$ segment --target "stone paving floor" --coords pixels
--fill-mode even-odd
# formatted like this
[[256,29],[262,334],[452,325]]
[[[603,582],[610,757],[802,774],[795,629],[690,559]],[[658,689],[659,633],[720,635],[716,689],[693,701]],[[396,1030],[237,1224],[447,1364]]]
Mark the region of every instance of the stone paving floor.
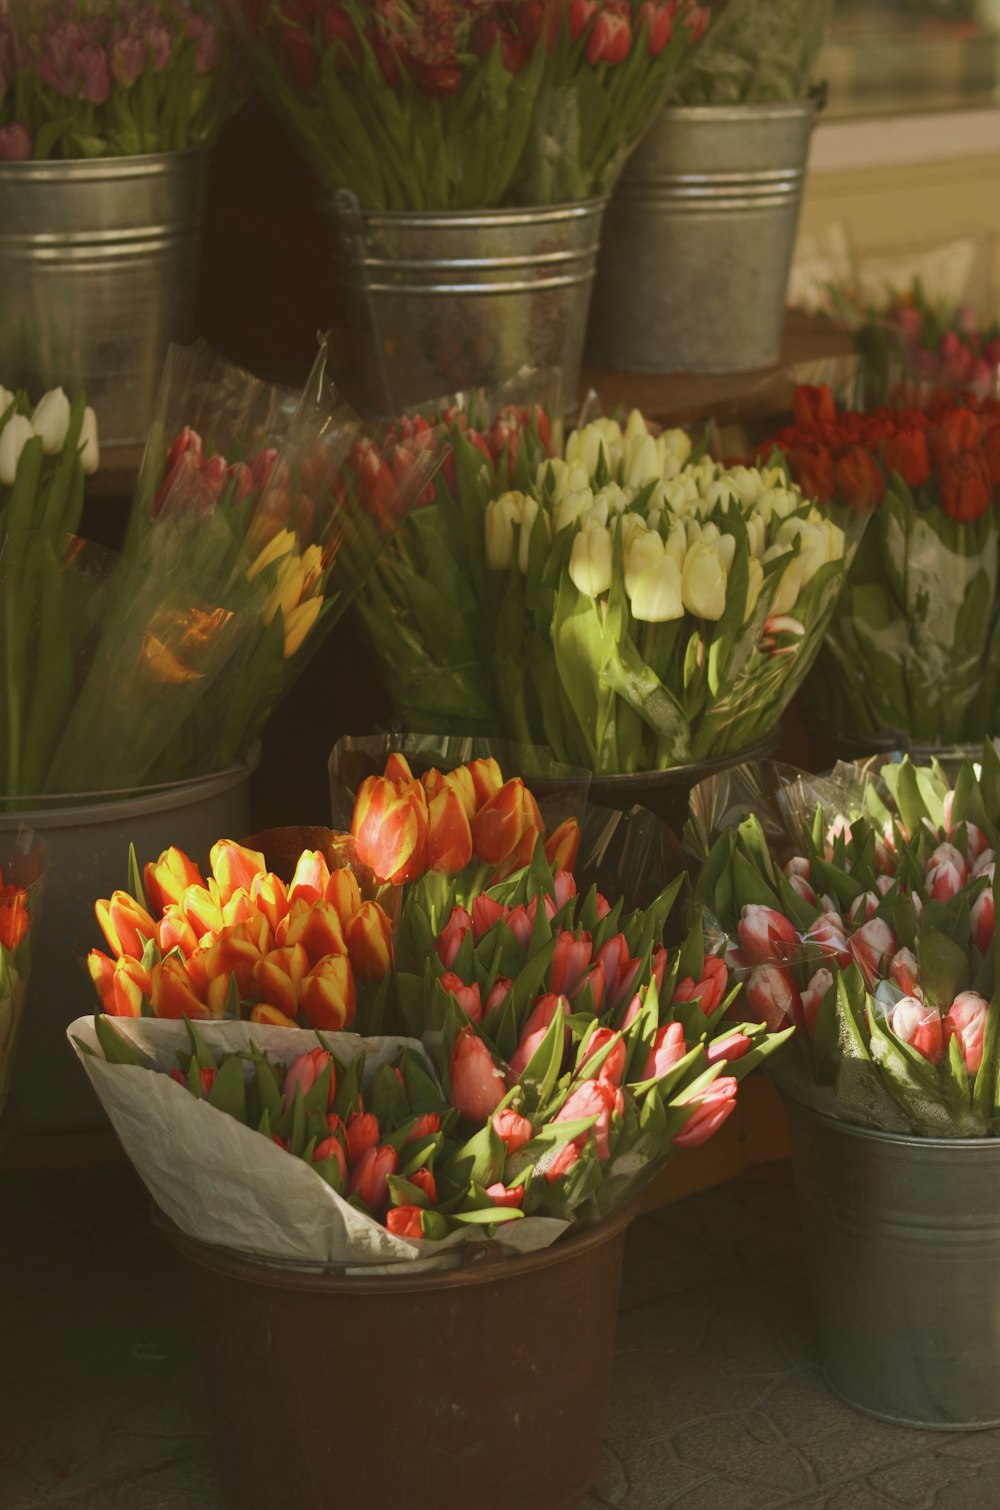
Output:
[[[853,1412],[828,1392],[821,1379],[789,1173],[784,1165],[768,1165],[727,1186],[642,1216],[629,1234],[610,1417],[601,1472],[580,1510],[1000,1510],[1000,1431],[944,1435],[892,1427]],[[229,1510],[218,1487],[193,1335],[174,1256],[146,1220],[148,1201],[128,1170],[112,1167],[73,1171],[0,1171],[4,1235],[0,1259],[0,1507],[4,1510]]]

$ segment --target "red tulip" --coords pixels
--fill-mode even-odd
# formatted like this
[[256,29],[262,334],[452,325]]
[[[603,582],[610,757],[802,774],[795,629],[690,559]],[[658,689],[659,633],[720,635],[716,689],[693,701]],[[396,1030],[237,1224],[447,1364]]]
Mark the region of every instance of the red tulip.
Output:
[[436,946],[437,955],[447,971],[450,969],[460,949],[466,933],[473,927],[473,919],[463,907],[454,906],[445,927],[439,935]]
[[356,1003],[355,985],[349,959],[342,955],[331,955],[319,961],[301,981],[301,1008],[309,1023],[316,1028],[338,1031],[347,1027],[354,1018]]
[[138,959],[142,957],[146,942],[156,939],[157,933],[156,925],[149,913],[127,892],[119,890],[114,892],[110,900],[98,900],[95,904],[95,914],[109,945],[117,956],[128,955]]
[[728,970],[724,960],[715,956],[707,956],[704,961],[702,979],[695,983],[689,976],[677,983],[672,998],[674,1002],[685,1000],[697,1001],[702,1011],[708,1016],[715,1011],[724,998],[728,985]]
[[940,1014],[936,1008],[926,1005],[915,997],[903,997],[893,1006],[888,1019],[889,1027],[898,1039],[912,1047],[933,1065],[938,1065],[944,1053],[944,1039],[943,1026]]
[[653,3],[653,0],[643,0],[638,12],[637,23],[640,29],[645,26],[647,46],[650,57],[656,58],[670,42],[673,31],[673,8],[665,3]]
[[793,475],[806,497],[826,504],[833,498],[835,485],[834,463],[832,453],[824,446],[799,447],[787,452],[787,458]]
[[345,1138],[348,1157],[351,1167],[356,1166],[367,1152],[378,1145],[380,1134],[378,1122],[373,1114],[357,1110],[349,1116],[345,1130]]
[[567,1174],[579,1158],[580,1151],[575,1142],[568,1142],[560,1151],[544,1171],[546,1180],[550,1184]]
[[[623,1116],[624,1110],[624,1101],[621,1091],[616,1087],[604,1081],[587,1080],[579,1083],[572,1091],[555,1118],[555,1122],[573,1121],[591,1117],[596,1119],[592,1128],[597,1156],[602,1163],[610,1157],[610,1138],[613,1115]],[[581,1142],[585,1143],[589,1133],[581,1135]]]
[[373,776],[363,781],[357,792],[352,823],[359,858],[371,869],[379,881],[402,884],[419,876],[425,870],[427,835],[427,802],[423,789],[418,782],[396,783],[383,777]]
[[992,491],[988,468],[982,452],[968,451],[942,464],[940,474],[941,504],[946,514],[961,523],[972,522],[987,513],[991,505]]
[[922,486],[930,479],[931,466],[925,433],[918,428],[899,431],[887,438],[884,444],[884,465],[887,472],[897,472],[910,489]]
[[473,1028],[469,1026],[461,1030],[455,1042],[451,1057],[449,1071],[452,1090],[452,1102],[462,1116],[473,1122],[484,1123],[507,1093],[503,1076],[496,1066],[486,1045],[477,1037]]
[[385,1225],[389,1232],[398,1237],[408,1239],[419,1239],[423,1237],[423,1224],[424,1214],[422,1208],[412,1205],[391,1207],[386,1214]]
[[965,991],[958,995],[945,1015],[943,1026],[945,1047],[949,1044],[952,1037],[957,1038],[966,1067],[970,1074],[975,1074],[981,1066],[983,1055],[984,1039],[989,1003],[974,991]]
[[362,904],[347,925],[345,940],[355,977],[362,980],[382,981],[392,967],[392,925],[386,913],[377,902],[367,901]]
[[330,1072],[330,1081],[326,1107],[332,1108],[336,1095],[336,1075],[335,1066],[331,1055],[320,1046],[299,1056],[288,1068],[283,1089],[283,1098],[286,1109],[294,1104],[297,1089],[301,1090],[303,1096],[307,1095],[314,1085],[329,1068]]
[[497,1012],[502,1008],[509,996],[512,988],[513,982],[511,978],[498,976],[486,999],[483,1009],[483,1017],[489,1017],[491,1013]]
[[876,506],[881,503],[885,490],[885,485],[881,474],[868,452],[859,446],[852,446],[836,460],[834,469],[835,487],[837,495],[852,508],[861,509]]
[[336,1161],[339,1171],[341,1186],[346,1188],[348,1180],[348,1173],[346,1157],[340,1140],[335,1136],[331,1136],[318,1142],[313,1150],[311,1161],[314,1164],[324,1163],[331,1159]]
[[440,1130],[441,1120],[439,1113],[424,1113],[415,1118],[405,1140],[405,1146],[436,1133]]
[[186,959],[190,958],[199,945],[199,937],[180,905],[167,904],[157,925],[156,941],[162,955],[178,948]]
[[567,12],[567,24],[571,40],[576,43],[599,11],[599,0],[570,0]]
[[189,885],[204,887],[205,883],[197,865],[179,848],[171,847],[161,853],[157,861],[147,863],[144,868],[144,889],[149,906],[156,912],[163,912],[168,905],[180,903],[184,893]]
[[[493,798],[500,791],[504,784],[501,769],[494,757],[472,761],[466,768],[473,787],[476,811]],[[487,459],[492,459],[487,450]]]
[[533,1133],[531,1122],[511,1108],[507,1108],[493,1114],[492,1123],[494,1130],[506,1147],[506,1156],[509,1158],[532,1139]]
[[674,1065],[682,1059],[688,1051],[684,1036],[683,1025],[679,1022],[673,1021],[660,1026],[656,1031],[645,1066],[639,1079],[643,1081],[654,1079],[662,1079]]
[[478,858],[488,864],[497,866],[508,864],[515,869],[530,861],[536,838],[543,828],[537,805],[519,777],[506,783],[480,807],[472,821],[471,831],[474,850]]
[[481,1021],[483,1013],[479,985],[475,982],[469,986],[457,975],[452,972],[447,972],[439,978],[440,985],[454,997],[464,1014],[473,1022],[477,1023]]
[[[548,993],[540,998],[521,1031],[518,1048],[511,1058],[508,1073],[509,1083],[513,1084],[525,1070],[544,1039],[554,1018],[559,1015],[570,1016],[570,1003],[565,996],[554,993]],[[570,1033],[567,1026],[564,1037],[564,1052],[568,1045]]]
[[[557,870],[553,878],[553,885],[557,910],[562,908],[570,898],[577,895],[577,890],[574,878],[569,870]],[[598,918],[603,916],[610,910],[606,902],[602,913],[600,905],[604,898],[598,897]]]
[[689,1148],[703,1144],[722,1124],[735,1108],[738,1083],[733,1077],[720,1077],[707,1087],[693,1104],[695,1109],[682,1130],[674,1139],[675,1146]]
[[497,901],[485,893],[481,893],[473,899],[471,915],[474,941],[478,942],[499,921],[504,918],[505,908]]
[[947,462],[956,460],[964,454],[978,448],[980,440],[980,432],[978,420],[971,410],[960,408],[951,408],[942,413],[930,434],[930,449],[936,466],[941,469]]
[[534,908],[530,911],[522,905],[506,910],[505,919],[505,924],[523,949],[527,949],[530,944],[533,930]]
[[599,1067],[597,1078],[617,1086],[621,1084],[624,1077],[627,1057],[627,1047],[620,1034],[607,1027],[602,1027],[594,1030],[587,1042],[586,1049],[579,1066],[579,1071],[596,1055],[603,1051],[610,1043],[614,1045]]
[[388,1177],[395,1173],[398,1166],[398,1154],[390,1144],[368,1148],[351,1172],[349,1187],[349,1195],[359,1195],[371,1212],[377,1215],[384,1207],[388,1198]]
[[795,388],[793,396],[793,415],[795,427],[808,432],[823,431],[837,422],[837,412],[832,392],[828,385],[814,386],[802,384]]
[[774,908],[753,904],[749,904],[743,908],[741,917],[737,925],[737,933],[741,950],[747,961],[753,964],[784,962],[792,958],[799,946],[799,937],[793,924]]
[[804,1022],[803,1005],[796,983],[787,969],[777,965],[760,965],[753,970],[745,986],[745,990],[750,1009],[755,1019],[765,1023],[771,1031],[779,1031],[791,1023],[797,1026]]
[[629,15],[604,9],[598,15],[588,38],[586,49],[586,59],[591,65],[604,64],[617,65],[627,58],[631,49],[632,29]]
[[557,994],[571,995],[591,961],[592,943],[590,935],[584,931],[578,940],[571,932],[563,931],[558,936],[550,967],[549,982],[550,990]]
[[408,1181],[422,1191],[427,1197],[431,1205],[436,1204],[438,1198],[435,1178],[432,1171],[426,1167],[422,1167],[407,1176]]

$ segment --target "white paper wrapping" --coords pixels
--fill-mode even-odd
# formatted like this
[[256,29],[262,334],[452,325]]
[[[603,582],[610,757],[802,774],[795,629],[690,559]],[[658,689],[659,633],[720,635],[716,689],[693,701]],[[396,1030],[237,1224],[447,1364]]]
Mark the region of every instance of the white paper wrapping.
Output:
[[[166,1073],[106,1062],[90,1016],[72,1022],[66,1031],[127,1154],[160,1209],[188,1236],[266,1260],[371,1273],[415,1272],[456,1266],[465,1243],[483,1240],[484,1230],[474,1225],[439,1242],[401,1239],[343,1199],[309,1166],[257,1132],[195,1097]],[[288,1063],[318,1045],[314,1031],[228,1021],[198,1023],[197,1032],[214,1051],[247,1051],[252,1041],[271,1061]],[[176,1051],[191,1048],[184,1022],[145,1018],[114,1018],[113,1026],[148,1057],[151,1068],[167,1072],[177,1064]],[[367,1059],[365,1078],[405,1045],[424,1055],[417,1040],[330,1033],[322,1039],[343,1065],[362,1053]],[[552,1218],[533,1217],[500,1225],[495,1240],[509,1253],[525,1253],[549,1246],[569,1224]]]

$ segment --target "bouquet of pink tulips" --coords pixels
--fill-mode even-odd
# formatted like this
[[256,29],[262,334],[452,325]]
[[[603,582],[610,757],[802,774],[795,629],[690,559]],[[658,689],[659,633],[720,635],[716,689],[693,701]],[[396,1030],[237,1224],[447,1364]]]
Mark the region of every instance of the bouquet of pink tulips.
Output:
[[[790,779],[779,784],[776,801],[762,807],[768,831],[757,816],[728,829],[708,848],[698,894],[728,942],[726,958],[742,974],[747,1012],[774,1027],[793,1025],[796,1039],[774,1069],[787,1094],[834,1116],[882,1128],[933,1136],[984,1136],[1000,1132],[1000,1005],[995,956],[995,851],[1000,835],[1000,755],[987,743],[981,764],[962,763],[951,785],[937,765],[889,764],[859,780],[850,767],[838,767],[830,783]],[[698,807],[711,799],[695,793],[695,828],[699,827]]]
[[10,13],[0,8],[0,161],[114,157],[210,146],[227,117],[242,104],[247,92],[246,74],[222,14],[203,0],[193,4],[172,0],[36,0],[15,0]]

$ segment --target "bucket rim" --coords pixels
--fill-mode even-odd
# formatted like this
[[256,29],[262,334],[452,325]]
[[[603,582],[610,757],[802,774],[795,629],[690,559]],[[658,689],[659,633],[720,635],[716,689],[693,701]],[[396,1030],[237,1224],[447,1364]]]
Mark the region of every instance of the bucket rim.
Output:
[[784,1093],[783,1099],[790,1113],[799,1113],[808,1119],[819,1123],[843,1136],[907,1149],[911,1153],[918,1149],[932,1150],[938,1153],[963,1148],[989,1151],[1000,1160],[1000,1137],[960,1137],[950,1138],[930,1137],[886,1131],[847,1122],[823,1113]]
[[818,116],[822,109],[822,100],[816,93],[800,99],[791,101],[719,105],[667,106],[656,115],[656,127],[667,120],[681,124],[690,123],[735,124],[746,125],[750,120],[755,122],[796,120],[809,116]]
[[0,185],[5,178],[51,183],[63,181],[90,181],[104,178],[121,179],[168,174],[172,169],[192,166],[198,161],[207,162],[212,150],[208,145],[151,153],[99,158],[75,158],[39,161],[31,160],[0,163]]
[[[723,770],[739,765],[766,759],[771,756],[777,747],[780,737],[780,723],[774,729],[753,744],[726,755],[662,769],[623,773],[591,773],[590,793],[627,791],[632,789],[641,790],[653,785],[682,787],[690,782],[691,787]],[[698,776],[690,780],[695,771]]]
[[[0,835],[18,826],[40,829],[95,824],[190,804],[228,789],[255,772],[262,756],[260,740],[254,742],[244,759],[217,772],[141,787],[111,789],[107,792],[83,792],[12,795],[1,799],[8,802],[40,804],[32,808],[24,806],[7,811],[0,809]],[[111,801],[100,801],[94,799],[111,796]]]
[[318,202],[321,210],[337,219],[355,217],[367,227],[398,226],[415,229],[478,228],[488,229],[505,226],[529,226],[548,225],[576,219],[586,219],[603,212],[610,200],[610,194],[585,199],[538,206],[523,206],[493,209],[439,211],[365,209],[350,191],[339,190],[334,193],[321,195]]
[[638,1196],[602,1220],[568,1236],[561,1236],[544,1248],[525,1254],[505,1255],[496,1243],[486,1239],[482,1261],[473,1261],[466,1266],[407,1275],[403,1272],[366,1277],[357,1273],[318,1272],[266,1262],[236,1250],[212,1244],[186,1234],[154,1204],[151,1213],[152,1223],[186,1260],[221,1275],[264,1288],[290,1290],[307,1294],[356,1297],[436,1292],[510,1281],[538,1270],[551,1268],[623,1236],[641,1210]]

